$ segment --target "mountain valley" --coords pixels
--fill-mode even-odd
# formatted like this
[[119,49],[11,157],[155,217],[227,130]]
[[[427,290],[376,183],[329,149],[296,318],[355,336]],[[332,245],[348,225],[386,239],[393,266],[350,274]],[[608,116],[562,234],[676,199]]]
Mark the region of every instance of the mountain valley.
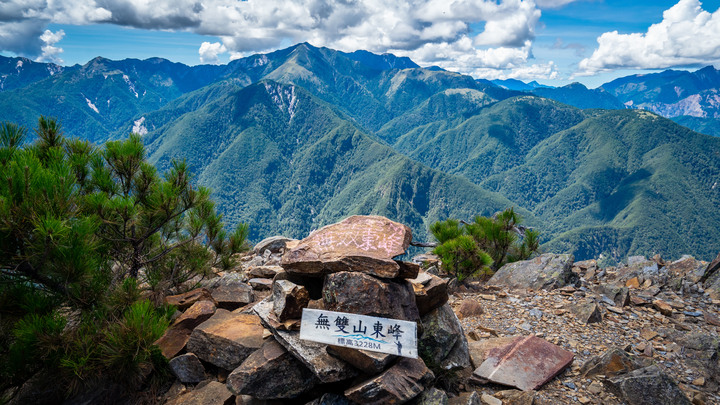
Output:
[[[227,223],[250,222],[252,241],[278,233],[294,238],[351,214],[379,214],[411,226],[417,241],[429,241],[428,225],[447,216],[467,220],[514,206],[530,226],[540,229],[545,251],[574,253],[578,260],[600,257],[616,263],[633,254],[676,258],[685,253],[709,261],[716,253],[716,230],[720,224],[720,138],[699,134],[657,114],[672,115],[667,107],[699,94],[702,113],[686,108],[672,119],[712,134],[714,111],[710,107],[715,77],[708,67],[692,74],[632,76],[591,91],[580,84],[557,88],[527,85],[530,89],[511,89],[448,71],[421,68],[408,59],[360,51],[347,53],[301,44],[264,55],[255,55],[223,65],[188,66],[159,59],[112,61],[97,57],[83,66],[61,68],[51,64],[24,63],[18,71],[19,58],[0,58],[0,74],[6,87],[0,93],[1,121],[17,122],[31,129],[41,114],[59,118],[66,133],[96,142],[126,137],[131,131],[143,135],[151,161],[163,171],[173,158],[187,160],[198,184],[210,187]],[[665,89],[679,86],[689,80],[686,92],[671,97]],[[664,98],[654,99],[640,89],[660,88]],[[629,105],[656,111],[623,108]]]

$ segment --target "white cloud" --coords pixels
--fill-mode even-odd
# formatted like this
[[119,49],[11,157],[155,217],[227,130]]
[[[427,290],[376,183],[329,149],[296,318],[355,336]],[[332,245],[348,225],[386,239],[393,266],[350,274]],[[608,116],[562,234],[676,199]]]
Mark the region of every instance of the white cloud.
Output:
[[222,44],[218,42],[213,43],[207,42],[203,42],[199,49],[199,55],[201,63],[210,64],[219,64],[219,54],[227,53],[227,48]]
[[[541,12],[536,3],[544,7],[558,7],[572,0],[259,0],[4,0],[0,6],[0,50],[8,50],[32,56],[42,54],[43,43],[37,40],[29,41],[14,33],[22,31],[8,28],[9,24],[23,25],[40,35],[49,23],[78,24],[107,23],[144,29],[179,30],[220,38],[220,43],[203,43],[199,50],[203,63],[217,63],[219,55],[227,51],[232,59],[251,53],[264,52],[304,41],[345,51],[364,49],[374,52],[388,52],[410,56],[422,65],[435,64],[465,73],[477,72],[483,69],[515,69],[527,64]],[[13,46],[22,40],[27,41],[21,46]]]
[[554,8],[559,8],[564,6],[570,3],[577,1],[578,0],[536,0],[536,4],[541,8],[543,9]]
[[42,54],[37,59],[37,61],[44,62],[50,62],[58,64],[62,64],[63,60],[58,56],[63,52],[62,48],[53,46],[60,41],[64,37],[65,33],[63,30],[59,30],[54,33],[49,30],[45,30],[43,34],[39,38],[45,45],[41,46]]
[[677,66],[694,66],[712,64],[720,61],[720,9],[711,14],[703,9],[699,0],[681,0],[663,13],[663,20],[659,23],[651,25],[646,33],[621,34],[616,31],[603,33],[598,39],[598,47],[589,58],[584,59],[579,63],[578,76],[595,74],[622,68],[653,69]]

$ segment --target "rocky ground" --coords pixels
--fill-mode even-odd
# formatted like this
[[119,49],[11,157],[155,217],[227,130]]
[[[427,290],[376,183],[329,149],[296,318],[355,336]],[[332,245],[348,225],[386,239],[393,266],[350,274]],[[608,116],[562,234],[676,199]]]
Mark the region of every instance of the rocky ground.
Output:
[[[504,288],[480,288],[478,292],[454,294],[450,301],[457,313],[462,303],[470,300],[479,301],[484,313],[462,319],[463,328],[470,337],[471,348],[475,338],[479,341],[501,337],[533,334],[574,353],[575,357],[572,366],[535,392],[535,404],[619,404],[626,403],[604,387],[602,379],[583,376],[580,370],[585,363],[613,348],[618,348],[645,361],[658,365],[662,371],[676,381],[683,392],[696,403],[720,404],[717,379],[708,360],[717,355],[720,329],[718,309],[720,301],[698,294],[682,296],[672,293],[660,293],[660,297],[672,307],[671,316],[665,315],[652,305],[618,307],[590,288],[571,288],[549,291],[516,290]],[[573,312],[573,308],[587,301],[595,301],[602,319],[588,324]],[[508,388],[498,385],[473,385],[474,389],[491,395]],[[682,312],[701,313],[708,316],[687,316]],[[591,286],[602,285],[594,282]]]
[[[178,379],[168,391],[156,397],[158,402],[180,405],[208,403],[229,404],[341,404],[364,403],[469,404],[720,404],[718,389],[720,382],[720,260],[709,264],[689,257],[670,263],[658,258],[631,257],[625,265],[600,269],[594,261],[574,262],[572,256],[547,254],[528,261],[505,266],[489,280],[461,284],[442,277],[432,256],[417,257],[417,264],[397,262],[391,259],[408,247],[409,236],[400,224],[380,221],[383,230],[371,237],[365,224],[346,223],[328,233],[317,233],[300,242],[278,237],[259,242],[254,251],[240,258],[239,267],[202,283],[202,288],[167,299],[180,309],[176,322],[158,343]],[[410,320],[418,323],[420,360],[302,341],[298,338],[299,318],[303,307]]]

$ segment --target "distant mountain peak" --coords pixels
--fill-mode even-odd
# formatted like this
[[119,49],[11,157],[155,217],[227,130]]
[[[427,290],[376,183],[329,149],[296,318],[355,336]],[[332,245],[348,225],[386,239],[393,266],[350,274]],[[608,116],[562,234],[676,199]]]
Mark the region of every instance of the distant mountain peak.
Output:
[[377,70],[407,69],[408,68],[417,68],[421,67],[407,57],[399,57],[389,53],[377,54],[364,50],[360,50],[350,53],[341,53],[350,59],[359,62],[368,67]]

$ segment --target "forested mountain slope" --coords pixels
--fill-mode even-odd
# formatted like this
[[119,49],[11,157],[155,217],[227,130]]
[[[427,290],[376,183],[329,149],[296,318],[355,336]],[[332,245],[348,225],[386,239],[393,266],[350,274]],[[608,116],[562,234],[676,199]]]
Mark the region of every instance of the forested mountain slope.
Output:
[[[124,138],[131,131],[142,133],[152,161],[163,169],[172,158],[187,159],[198,183],[212,187],[219,208],[229,223],[250,222],[254,240],[275,234],[298,236],[350,214],[381,214],[411,226],[418,240],[427,240],[428,225],[449,216],[470,221],[475,214],[488,215],[512,205],[541,231],[546,250],[574,252],[578,260],[603,255],[619,260],[630,254],[662,254],[671,258],[687,253],[709,260],[717,248],[715,231],[720,225],[720,139],[699,134],[652,113],[639,110],[581,109],[550,99],[502,88],[485,81],[438,69],[422,69],[408,59],[362,51],[347,53],[300,44],[272,53],[247,57],[222,66],[185,66],[160,59],[113,61],[97,58],[85,65],[49,71],[46,64],[29,65],[34,73],[13,78],[16,88],[0,92],[0,119],[32,126],[39,114],[58,116],[67,133],[95,141]],[[600,97],[588,105],[617,106],[611,97],[636,97],[629,78],[623,86],[597,91],[578,86],[533,90],[574,104],[578,97]],[[9,78],[16,60],[0,59],[0,73]]]

